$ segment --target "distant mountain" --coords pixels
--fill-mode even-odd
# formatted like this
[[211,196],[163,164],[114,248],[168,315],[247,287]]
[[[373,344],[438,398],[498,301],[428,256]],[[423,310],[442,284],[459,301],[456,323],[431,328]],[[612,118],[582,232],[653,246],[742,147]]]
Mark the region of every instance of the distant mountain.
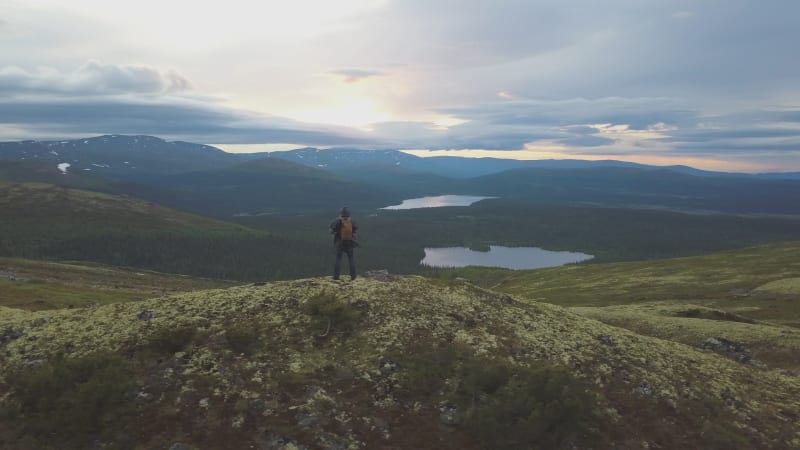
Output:
[[426,173],[453,178],[469,178],[521,168],[543,168],[566,169],[593,167],[634,167],[647,168],[651,166],[613,160],[597,161],[575,160],[522,160],[491,158],[437,157],[419,157],[396,150],[378,150],[336,149],[322,150],[310,148],[270,153],[270,157],[283,159],[306,165],[340,173],[372,167],[393,166],[410,171]]
[[59,141],[29,141],[0,143],[0,180],[35,181],[104,192],[127,193],[177,208],[216,215],[265,214],[331,209],[346,204],[363,208],[376,208],[404,198],[443,194],[470,194],[493,195],[521,201],[631,207],[650,207],[752,213],[800,213],[799,173],[742,174],[706,171],[684,166],[652,166],[620,161],[552,160],[527,161],[493,158],[436,157],[423,158],[395,150],[366,150],[343,148],[323,150],[311,148],[269,153],[239,154],[227,153],[212,146],[165,140],[149,136],[106,135],[93,138]]
[[56,141],[28,141],[0,143],[0,160],[33,161],[51,164],[54,168],[61,164],[67,164],[66,171],[86,171],[113,178],[128,180],[136,180],[153,176],[216,168],[242,161],[242,157],[225,152],[212,146],[176,141],[168,141],[150,136],[107,135],[85,139]]
[[761,173],[753,175],[758,178],[765,179],[791,179],[800,180],[800,172],[776,172],[772,173]]
[[69,140],[0,142],[0,160],[21,161],[36,161],[48,164],[69,164],[67,171],[84,171],[119,179],[136,180],[153,176],[217,169],[246,161],[265,158],[275,158],[344,175],[353,175],[352,171],[370,167],[386,167],[393,166],[412,172],[426,173],[451,178],[467,178],[483,176],[515,169],[531,168],[550,169],[568,169],[618,167],[664,170],[699,176],[743,176],[766,179],[800,179],[800,172],[751,174],[731,173],[701,170],[686,166],[654,166],[614,160],[522,160],[495,158],[433,157],[422,158],[396,150],[370,150],[347,148],[321,149],[307,148],[285,151],[244,154],[228,153],[212,146],[179,141],[168,141],[151,136],[105,135],[96,137]]
[[744,213],[787,214],[800,214],[800,180],[782,179],[771,180],[746,176],[698,176],[666,169],[649,169],[618,167],[576,169],[517,169],[468,180],[462,186],[462,192],[494,196],[540,203],[596,204],[610,206],[635,207],[652,207]]

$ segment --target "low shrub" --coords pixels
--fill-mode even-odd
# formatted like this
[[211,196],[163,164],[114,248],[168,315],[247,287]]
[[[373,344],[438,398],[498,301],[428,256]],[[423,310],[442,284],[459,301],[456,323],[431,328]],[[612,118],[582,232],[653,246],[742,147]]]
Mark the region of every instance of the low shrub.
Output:
[[311,327],[313,331],[317,336],[322,337],[332,334],[349,335],[360,321],[363,315],[363,311],[356,307],[355,305],[340,299],[334,294],[329,294],[324,291],[309,299],[305,306],[305,312],[312,317]]
[[505,360],[475,355],[468,347],[439,342],[423,346],[417,351],[391,357],[396,364],[401,387],[397,394],[404,400],[411,401],[427,397],[434,403],[455,405],[457,411],[451,420],[454,425],[473,436],[482,448],[497,450],[510,449],[538,449],[583,448],[591,445],[602,425],[600,417],[597,413],[597,401],[589,386],[577,378],[566,368],[549,365],[530,367],[517,365]]
[[261,327],[256,323],[251,321],[233,324],[225,330],[225,338],[229,348],[236,353],[250,354],[256,350],[261,337]]
[[460,387],[460,406],[465,410],[464,429],[475,436],[484,449],[548,449],[575,446],[588,442],[596,425],[595,402],[587,387],[564,368],[547,366],[529,368],[511,365],[500,361],[482,360],[469,363],[475,371],[465,374]]
[[132,367],[123,357],[110,353],[98,353],[76,358],[58,357],[38,366],[10,373],[8,380],[11,395],[7,401],[10,406],[6,412],[10,416],[20,439],[35,440],[42,446],[55,445],[59,448],[82,448],[94,437],[122,422],[136,411],[132,401],[135,390],[135,377]]
[[169,326],[165,326],[151,333],[147,340],[147,349],[162,354],[172,354],[184,350],[192,340],[196,333],[196,327],[192,325],[181,325],[176,327]]

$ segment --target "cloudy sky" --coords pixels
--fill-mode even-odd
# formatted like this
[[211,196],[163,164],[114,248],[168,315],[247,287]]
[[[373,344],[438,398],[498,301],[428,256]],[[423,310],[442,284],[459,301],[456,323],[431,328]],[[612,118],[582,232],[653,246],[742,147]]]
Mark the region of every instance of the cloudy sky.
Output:
[[800,0],[559,0],[281,0],[206,2],[175,0],[58,0],[0,0],[0,140],[73,138],[104,134],[145,134],[217,145],[232,152],[309,146],[353,146],[361,148],[398,148],[424,152],[530,158],[611,158],[659,164],[686,164],[704,168],[744,171],[800,170]]

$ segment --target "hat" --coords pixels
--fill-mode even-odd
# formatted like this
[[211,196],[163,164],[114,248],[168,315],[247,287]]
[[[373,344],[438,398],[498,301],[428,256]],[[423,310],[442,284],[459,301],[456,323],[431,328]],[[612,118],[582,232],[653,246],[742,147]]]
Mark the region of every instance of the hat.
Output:
[[350,217],[350,213],[347,207],[342,207],[340,211],[340,216],[345,217]]

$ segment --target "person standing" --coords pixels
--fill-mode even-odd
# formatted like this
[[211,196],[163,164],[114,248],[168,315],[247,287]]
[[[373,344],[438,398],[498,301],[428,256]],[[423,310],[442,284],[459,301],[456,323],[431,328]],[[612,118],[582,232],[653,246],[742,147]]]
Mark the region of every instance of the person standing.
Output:
[[339,216],[330,223],[330,231],[334,236],[334,245],[336,252],[336,256],[333,279],[339,281],[342,257],[345,253],[348,258],[350,276],[351,281],[356,279],[356,272],[354,258],[354,249],[357,245],[355,239],[355,235],[358,228],[354,221],[352,221],[348,207],[341,208]]

